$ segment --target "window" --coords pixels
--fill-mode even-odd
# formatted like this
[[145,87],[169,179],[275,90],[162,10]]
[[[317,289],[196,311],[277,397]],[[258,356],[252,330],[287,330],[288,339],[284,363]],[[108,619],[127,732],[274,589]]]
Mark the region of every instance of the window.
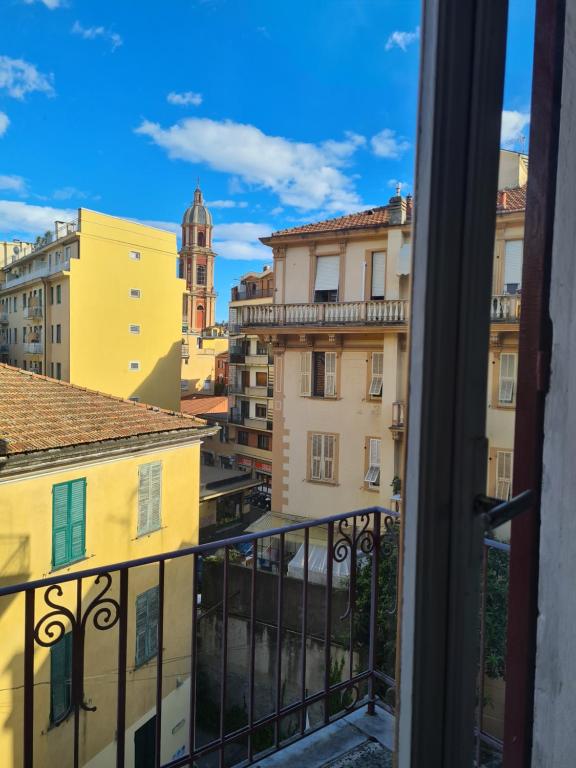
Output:
[[129,292],[130,299],[131,298],[136,299],[140,299],[141,297],[141,293],[140,289],[135,288],[131,288]]
[[23,342],[26,342],[27,332],[28,329],[25,325],[22,330],[22,338]]
[[56,343],[61,343],[61,326],[62,325],[58,324],[56,326]]
[[241,430],[240,429],[237,433],[237,443],[241,445],[248,445],[248,432]]
[[371,377],[369,391],[369,397],[381,398],[383,385],[383,360],[384,356],[382,352],[373,352],[371,356]]
[[372,277],[371,284],[371,299],[383,299],[385,294],[385,274],[386,254],[384,251],[372,252],[372,269],[371,273]]
[[214,466],[215,464],[214,454],[209,451],[201,451],[201,461],[202,465],[207,466]]
[[270,451],[270,435],[265,435],[259,434],[257,437],[257,447],[260,449]]
[[368,468],[364,479],[370,488],[378,488],[380,484],[381,452],[381,440],[378,438],[368,438],[366,446],[367,452],[367,464]]
[[71,248],[70,246],[66,246],[65,251],[65,257],[67,261],[69,261],[71,256]]
[[181,391],[187,391],[189,386],[189,384],[188,380],[181,380],[180,385]]
[[515,401],[516,367],[516,361],[517,357],[516,353],[501,353],[500,358],[498,400],[499,404],[512,405]]
[[85,557],[86,489],[86,478],[71,481],[54,485],[52,489],[52,506],[53,510],[52,525],[52,567],[56,568]]
[[54,286],[50,286],[50,304],[53,305],[54,303]]
[[337,436],[328,434],[312,434],[309,436],[310,446],[310,465],[309,469],[310,473],[309,479],[318,481],[335,482],[335,462],[336,442]]
[[23,308],[26,308],[27,304],[27,296],[25,292],[22,297],[22,304]]
[[58,362],[56,364],[56,378],[59,380],[61,380],[62,376],[61,375],[61,364],[62,363]]
[[56,287],[56,302],[57,304],[61,304],[61,286],[59,283]]
[[147,534],[160,528],[161,524],[162,467],[162,462],[153,462],[138,466],[138,508],[137,535]]
[[265,372],[256,372],[256,386],[267,386],[267,373]]
[[505,500],[509,500],[510,496],[512,480],[512,471],[513,451],[496,451],[496,477],[495,496],[500,499]]
[[261,418],[265,419],[267,416],[267,409],[266,405],[258,404],[258,402],[255,406],[255,414],[256,418]]
[[317,258],[316,267],[316,276],[314,290],[314,302],[333,302],[338,301],[340,260],[339,256],[322,256]]
[[228,426],[226,425],[222,425],[221,428],[219,435],[219,439],[221,443],[227,443],[228,441]]
[[[302,353],[301,359],[300,388],[301,396],[305,391],[309,395],[311,389],[311,394],[315,397],[328,398],[336,396],[336,352],[315,352],[313,353]],[[311,385],[309,382],[309,367],[311,367]]]
[[50,365],[50,375],[53,379],[54,377],[54,362],[51,362]]
[[130,324],[129,327],[129,332],[136,335],[141,333],[140,332],[141,326],[138,324]]
[[26,370],[27,370],[27,361],[25,358],[23,361],[23,369]]
[[63,721],[71,710],[72,657],[72,632],[66,632],[60,640],[50,647],[50,722],[54,725]]
[[159,587],[156,586],[137,596],[136,601],[136,639],[135,662],[136,667],[140,666],[156,656],[158,651],[158,629],[159,607]]
[[504,282],[504,292],[510,294],[515,293],[520,290],[521,285],[523,247],[523,240],[510,240],[505,242]]
[[311,396],[311,363],[312,357],[311,352],[300,352],[300,365],[299,388],[300,396]]
[[198,285],[206,285],[207,273],[206,266],[202,265],[198,265],[196,273],[196,281]]
[[132,371],[139,371],[140,369],[140,362],[138,361],[130,361],[129,364],[129,370]]
[[16,328],[14,328],[14,344],[17,344],[18,342],[18,329]]
[[205,245],[205,234],[202,232],[198,232],[197,237],[197,242],[198,246],[204,247]]
[[130,251],[129,254],[129,258],[132,260],[136,261],[140,261],[141,260],[141,256],[140,252],[136,251]]

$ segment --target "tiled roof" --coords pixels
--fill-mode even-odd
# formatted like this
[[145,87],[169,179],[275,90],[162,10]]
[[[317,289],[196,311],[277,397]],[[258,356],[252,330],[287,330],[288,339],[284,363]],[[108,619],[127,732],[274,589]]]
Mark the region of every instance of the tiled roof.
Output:
[[228,400],[227,396],[190,396],[181,400],[180,408],[182,412],[188,415],[211,414],[225,414],[228,409]]
[[[271,234],[269,238],[262,238],[263,242],[278,237],[311,233],[333,232],[343,230],[369,228],[376,226],[389,226],[389,206],[386,205],[364,211],[348,215],[277,231]],[[499,191],[497,195],[497,213],[503,213],[521,211],[525,209],[526,203],[526,185]],[[410,205],[407,212],[407,223],[410,223]]]
[[206,427],[205,423],[189,416],[114,397],[34,374],[0,363],[0,441],[6,442],[7,456],[103,441],[177,430],[196,430]]

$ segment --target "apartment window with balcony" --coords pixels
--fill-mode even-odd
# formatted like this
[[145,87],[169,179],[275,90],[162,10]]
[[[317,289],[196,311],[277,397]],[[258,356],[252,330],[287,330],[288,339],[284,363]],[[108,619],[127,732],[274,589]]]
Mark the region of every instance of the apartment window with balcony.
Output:
[[380,485],[381,457],[381,438],[366,438],[366,469],[364,481],[370,489],[378,489]]
[[264,418],[264,420],[267,416],[267,407],[264,405],[260,404],[256,404],[255,409],[255,414],[256,418]]
[[266,372],[256,372],[256,386],[261,386],[266,387],[267,385],[268,378]]
[[61,286],[59,283],[56,287],[56,302],[57,304],[61,304]]
[[61,343],[61,326],[62,325],[58,324],[56,326],[56,343]]
[[308,466],[308,480],[332,483],[337,482],[338,440],[338,436],[334,434],[316,433],[308,433],[308,453],[309,457]]
[[269,435],[260,435],[260,433],[257,437],[257,448],[268,451],[271,449],[271,440]]
[[385,293],[385,278],[386,256],[386,252],[382,251],[373,252],[371,258],[371,299],[376,300],[384,299]]
[[373,352],[370,357],[370,370],[371,372],[369,390],[369,397],[375,399],[381,399],[383,386],[383,360],[384,356],[383,352]]
[[153,532],[161,527],[162,469],[162,462],[152,462],[138,466],[138,506],[137,535],[139,536]]
[[249,442],[249,436],[247,431],[239,430],[237,433],[237,443],[241,445],[247,446]]
[[83,558],[85,554],[86,500],[86,478],[82,478],[52,486],[52,567],[57,568]]
[[155,586],[136,597],[136,633],[135,666],[138,667],[157,656],[158,650],[159,592],[159,587]]
[[67,632],[55,644],[50,647],[50,724],[55,725],[63,721],[71,711],[72,658],[72,644],[73,636],[72,632]]
[[340,258],[339,256],[319,256],[316,261],[316,275],[314,289],[314,302],[318,303],[327,302],[334,302],[338,301]]
[[300,358],[300,378],[299,387],[301,396],[312,396],[322,398],[336,397],[336,352],[302,352]]
[[196,281],[198,285],[206,285],[207,273],[206,266],[202,265],[198,265],[196,271]]
[[504,292],[510,294],[517,293],[521,287],[522,262],[523,254],[523,240],[507,240],[505,244],[504,279]]
[[517,353],[501,353],[499,360],[498,397],[498,405],[511,406],[515,405],[516,391]]

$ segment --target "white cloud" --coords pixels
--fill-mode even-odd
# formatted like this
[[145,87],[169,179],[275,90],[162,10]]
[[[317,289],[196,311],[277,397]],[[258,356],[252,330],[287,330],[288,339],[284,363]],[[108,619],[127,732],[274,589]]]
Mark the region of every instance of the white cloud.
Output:
[[257,242],[260,237],[268,236],[273,229],[267,224],[248,222],[236,222],[238,223],[217,224],[214,229],[214,238],[220,240],[235,240],[247,242]]
[[52,195],[53,199],[58,200],[68,200],[73,198],[78,199],[84,199],[93,198],[94,196],[87,192],[78,189],[72,186],[68,186],[54,190]]
[[317,144],[293,141],[284,137],[267,135],[255,126],[226,120],[221,122],[204,118],[187,118],[166,129],[155,123],[146,120],[136,129],[137,133],[147,136],[166,151],[169,157],[195,163],[206,163],[210,168],[237,176],[245,183],[268,189],[278,195],[282,203],[303,210],[323,208],[332,211],[345,211],[356,208],[360,202],[352,180],[342,171],[365,138],[349,132],[342,141],[331,140]]
[[216,225],[214,229],[214,240],[213,247],[219,257],[229,260],[260,260],[269,261],[271,257],[270,249],[260,243],[259,238],[271,234],[272,228],[267,224],[248,222],[238,222]]
[[10,121],[8,117],[4,112],[0,112],[0,137],[2,137],[6,132],[8,128]]
[[0,175],[0,190],[21,193],[25,192],[26,188],[26,183],[23,177],[16,175]]
[[53,10],[65,6],[64,0],[24,0],[24,4],[33,4],[39,2],[46,6],[48,9]]
[[92,40],[102,38],[108,40],[111,44],[111,50],[114,51],[123,44],[123,39],[119,34],[108,29],[102,26],[83,27],[79,21],[76,20],[71,30],[72,34],[80,35],[83,39]]
[[530,120],[530,114],[517,111],[504,110],[502,114],[501,135],[501,143],[504,148],[513,148],[523,135],[525,137]]
[[396,47],[405,52],[410,45],[419,39],[420,33],[420,29],[418,25],[414,31],[394,31],[388,38],[385,47],[387,51]]
[[238,201],[226,199],[221,200],[206,201],[206,206],[210,208],[222,209],[239,208],[244,208],[248,207],[248,203],[245,201]]
[[284,210],[284,208],[280,206],[277,206],[271,210],[271,215],[275,215],[274,216],[281,214]]
[[52,83],[54,78],[52,74],[47,75],[39,72],[35,65],[29,63],[21,59],[15,59],[5,56],[0,56],[0,90],[5,89],[10,97],[22,100],[26,94],[37,91],[45,93],[48,95],[53,95],[54,91]]
[[0,231],[15,233],[31,238],[35,237],[39,234],[53,228],[55,220],[68,221],[74,220],[77,216],[77,210],[56,208],[49,206],[43,206],[33,205],[23,202],[0,200]]
[[370,144],[375,155],[389,159],[397,159],[409,149],[411,145],[407,140],[396,136],[396,132],[390,129],[384,129],[370,139]]
[[182,106],[192,105],[195,106],[201,106],[203,99],[202,94],[189,91],[184,93],[170,92],[167,96],[167,100],[170,104]]

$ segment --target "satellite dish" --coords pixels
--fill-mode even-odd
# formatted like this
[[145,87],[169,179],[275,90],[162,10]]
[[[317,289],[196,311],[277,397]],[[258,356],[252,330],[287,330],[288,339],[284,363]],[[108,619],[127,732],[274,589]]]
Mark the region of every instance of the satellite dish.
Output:
[[18,246],[14,246],[13,251],[16,255],[20,253],[20,247]]

